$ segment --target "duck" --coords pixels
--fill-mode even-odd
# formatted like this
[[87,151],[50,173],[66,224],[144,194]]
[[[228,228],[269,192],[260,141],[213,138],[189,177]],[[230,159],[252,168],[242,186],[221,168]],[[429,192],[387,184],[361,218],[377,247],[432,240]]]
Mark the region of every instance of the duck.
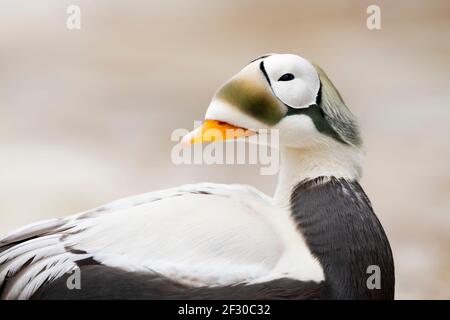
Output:
[[[362,172],[363,145],[358,122],[325,72],[318,66],[295,54],[267,54],[254,59],[221,86],[212,98],[201,126],[183,137],[183,144],[212,143],[216,140],[245,139],[264,130],[277,131],[280,166],[275,194],[271,197],[250,186],[237,184],[197,183],[128,197],[72,216],[38,222],[16,230],[0,239],[0,299],[296,299],[393,299],[395,283],[393,255],[387,236],[359,182]],[[232,133],[219,137],[206,134],[209,129]],[[80,283],[76,287],[68,285],[78,273]]]

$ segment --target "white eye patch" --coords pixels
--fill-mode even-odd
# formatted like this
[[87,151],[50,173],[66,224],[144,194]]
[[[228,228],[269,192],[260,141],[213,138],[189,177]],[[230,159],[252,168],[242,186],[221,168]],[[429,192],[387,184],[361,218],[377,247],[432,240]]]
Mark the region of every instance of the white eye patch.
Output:
[[275,54],[264,59],[264,66],[272,88],[275,94],[282,102],[291,107],[296,108],[306,108],[310,105],[315,103],[317,94],[319,90],[320,84],[319,76],[312,64],[305,59],[293,54]]

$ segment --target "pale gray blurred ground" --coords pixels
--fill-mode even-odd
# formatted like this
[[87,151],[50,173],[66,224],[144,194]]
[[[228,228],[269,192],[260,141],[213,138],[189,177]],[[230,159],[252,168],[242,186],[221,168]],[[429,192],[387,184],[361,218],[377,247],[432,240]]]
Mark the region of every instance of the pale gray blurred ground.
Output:
[[[68,215],[126,196],[181,184],[201,181],[249,183],[271,194],[277,178],[259,175],[259,166],[174,166],[170,160],[170,133],[180,126],[191,130],[194,120],[200,120],[215,89],[251,59],[266,52],[288,52],[297,53],[321,65],[340,90],[348,104],[361,121],[367,147],[365,174],[362,182],[391,240],[397,268],[397,298],[450,298],[450,84],[450,1],[440,1],[229,1],[172,0],[158,2],[126,1],[1,0],[0,16],[0,232],[4,233],[24,224],[44,218]],[[82,12],[82,28],[78,32],[65,29],[66,9],[68,4],[80,4]],[[382,11],[382,30],[370,32],[366,27],[366,7],[373,3],[380,4]]]

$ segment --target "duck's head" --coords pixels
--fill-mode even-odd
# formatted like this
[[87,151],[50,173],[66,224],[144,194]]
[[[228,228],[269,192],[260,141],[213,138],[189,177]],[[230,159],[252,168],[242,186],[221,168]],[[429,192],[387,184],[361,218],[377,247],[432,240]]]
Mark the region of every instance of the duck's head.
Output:
[[360,149],[361,141],[356,120],[344,103],[339,93],[323,71],[305,59],[294,54],[268,54],[260,57],[252,61],[222,86],[214,96],[207,110],[203,126],[195,130],[185,137],[185,142],[191,143],[234,138],[253,134],[270,129],[278,129],[280,138],[279,145],[283,147],[303,149],[341,144]]

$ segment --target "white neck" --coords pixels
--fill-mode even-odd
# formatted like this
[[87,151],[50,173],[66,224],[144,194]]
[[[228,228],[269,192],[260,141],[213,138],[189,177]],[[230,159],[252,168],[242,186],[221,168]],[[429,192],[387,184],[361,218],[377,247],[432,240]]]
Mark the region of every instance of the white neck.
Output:
[[362,152],[356,148],[340,145],[334,145],[329,147],[302,149],[284,147],[280,149],[281,157],[281,164],[278,183],[274,198],[274,203],[283,206],[288,206],[293,189],[297,184],[306,179],[313,179],[321,176],[352,179],[359,179],[361,174]]

